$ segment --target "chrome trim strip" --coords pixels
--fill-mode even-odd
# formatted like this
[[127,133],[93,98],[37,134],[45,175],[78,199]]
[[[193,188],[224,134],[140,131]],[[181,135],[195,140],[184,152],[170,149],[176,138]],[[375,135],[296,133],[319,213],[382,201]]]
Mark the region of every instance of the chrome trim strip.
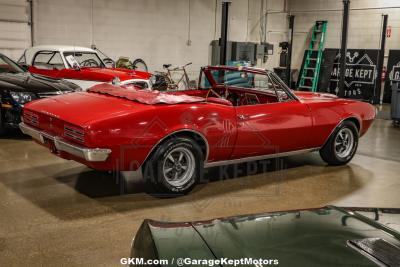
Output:
[[212,162],[205,163],[204,167],[207,168],[225,165],[235,164],[247,162],[252,161],[262,160],[266,159],[282,157],[290,156],[300,154],[308,153],[312,152],[317,151],[321,148],[319,147],[317,148],[304,149],[300,150],[292,151],[280,153],[276,153],[272,154],[249,157],[248,157],[237,159],[227,160]]
[[207,138],[201,133],[197,131],[190,129],[180,129],[182,130],[178,130],[171,133],[161,139],[154,145],[146,156],[139,168],[143,166],[143,162],[144,164],[147,160],[149,156],[159,144],[169,137],[173,136],[175,134],[182,132],[191,132],[197,134],[202,138],[206,145],[206,153],[204,161],[205,162],[207,161],[209,154],[209,146]]
[[22,122],[18,125],[23,133],[29,135],[34,139],[38,141],[43,144],[45,144],[45,140],[48,139],[53,141],[55,146],[58,151],[62,151],[68,153],[86,160],[92,162],[101,162],[106,161],[109,155],[112,151],[111,149],[97,148],[88,148],[75,145],[66,142],[59,137],[50,135],[50,134],[40,131],[26,125],[26,124]]

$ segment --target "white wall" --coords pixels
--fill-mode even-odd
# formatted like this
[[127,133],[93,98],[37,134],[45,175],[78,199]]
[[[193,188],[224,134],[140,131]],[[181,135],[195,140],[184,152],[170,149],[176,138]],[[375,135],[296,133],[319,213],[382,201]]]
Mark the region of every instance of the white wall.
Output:
[[[151,71],[161,70],[162,64],[168,63],[180,65],[190,61],[194,64],[190,67],[191,77],[196,78],[200,67],[210,63],[210,42],[220,37],[220,30],[221,0],[91,0],[34,0],[34,41],[35,45],[44,44],[61,44],[85,46],[89,46],[93,43],[111,57],[128,56],[134,58],[144,58]],[[263,13],[260,9],[262,1],[268,2],[264,7],[264,12],[284,11],[285,4],[284,0],[233,0],[230,8],[229,39],[233,41],[260,41],[260,18]],[[268,66],[276,66],[279,61],[278,54],[278,43],[286,38],[287,31],[286,14],[282,13],[267,14],[267,40],[276,43],[276,52],[268,61]],[[190,37],[191,45],[186,44]],[[190,29],[189,26],[189,9],[190,11]]]
[[0,52],[16,60],[22,53],[25,48],[29,46],[31,42],[30,35],[30,26],[28,25],[29,17],[29,3],[25,0],[0,0]]
[[[400,49],[400,35],[400,1],[396,0],[350,0],[350,9],[348,39],[348,48],[353,48],[380,49],[380,45],[382,21],[382,14],[389,14],[388,25],[392,26],[392,37],[386,39],[386,56],[389,49]],[[289,0],[290,12],[296,16],[295,21],[295,29],[293,53],[293,67],[299,68],[301,64],[303,55],[307,45],[310,31],[316,20],[328,20],[327,36],[325,46],[327,48],[339,48],[341,43],[342,11],[343,5],[341,0]]]

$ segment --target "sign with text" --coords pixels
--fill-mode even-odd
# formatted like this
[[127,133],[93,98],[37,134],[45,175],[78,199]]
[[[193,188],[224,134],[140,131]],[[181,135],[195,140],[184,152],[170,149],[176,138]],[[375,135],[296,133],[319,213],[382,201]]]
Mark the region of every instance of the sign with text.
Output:
[[[379,101],[379,96],[377,96],[376,88],[377,68],[377,63],[379,54],[379,50],[371,49],[348,49],[346,56],[345,85],[344,92],[344,97],[371,102]],[[328,52],[336,51],[336,56],[334,60],[332,70],[330,76],[330,82],[327,91],[330,93],[338,94],[339,90],[338,85],[339,84],[340,66],[339,60],[340,56],[339,49],[324,49]]]
[[385,80],[383,99],[384,104],[385,103],[391,103],[392,89],[392,84],[396,82],[400,82],[400,50],[389,50],[389,54],[387,66],[387,74]]

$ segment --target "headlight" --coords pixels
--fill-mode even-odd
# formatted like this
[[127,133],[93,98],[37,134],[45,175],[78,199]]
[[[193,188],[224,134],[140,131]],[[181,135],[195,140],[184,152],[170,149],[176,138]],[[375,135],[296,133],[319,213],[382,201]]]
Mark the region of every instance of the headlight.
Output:
[[37,98],[35,94],[30,92],[18,92],[10,91],[10,94],[13,99],[19,104],[22,105],[31,101]]

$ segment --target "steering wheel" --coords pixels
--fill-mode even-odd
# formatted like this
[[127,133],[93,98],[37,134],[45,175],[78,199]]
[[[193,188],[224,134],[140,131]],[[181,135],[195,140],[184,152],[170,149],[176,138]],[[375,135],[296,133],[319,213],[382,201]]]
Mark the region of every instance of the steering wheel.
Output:
[[85,67],[99,67],[99,65],[97,61],[93,59],[88,59],[83,61],[79,64],[82,66]]
[[103,61],[106,66],[111,66],[109,67],[114,68],[115,66],[115,64],[114,60],[113,60],[110,58],[104,58]]

